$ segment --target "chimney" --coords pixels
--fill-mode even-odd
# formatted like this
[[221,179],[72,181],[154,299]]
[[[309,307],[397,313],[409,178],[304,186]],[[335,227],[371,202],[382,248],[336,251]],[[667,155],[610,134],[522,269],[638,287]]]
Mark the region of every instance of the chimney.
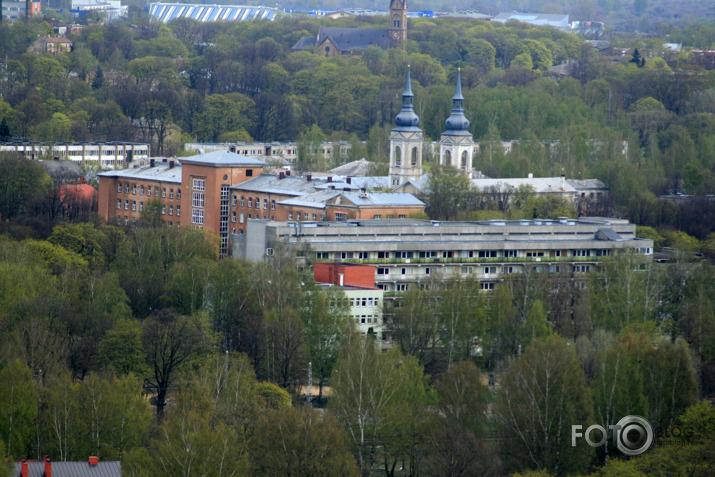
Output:
[[89,456],[88,463],[92,466],[97,466],[99,462],[99,460],[97,456]]
[[162,158],[162,162],[165,163],[169,160],[166,158]]
[[346,179],[346,183],[349,184],[353,183],[351,181],[351,177],[347,177]]
[[170,169],[174,167],[174,161],[169,161],[169,167]]
[[28,464],[26,460],[24,459],[22,459],[21,464],[21,477],[28,477],[29,473],[28,468]]
[[286,171],[286,176],[291,176],[291,171],[289,170]]
[[306,180],[309,181],[313,180],[312,179],[312,174],[307,174],[306,176]]
[[150,167],[153,167],[151,168],[155,167],[155,159],[150,159]]
[[44,459],[44,477],[52,477],[52,470],[51,461],[49,456],[45,456]]
[[280,172],[279,174],[279,178],[280,180],[284,179],[285,175],[285,173],[284,172]]
[[339,276],[339,286],[344,286],[344,274],[340,273]]
[[533,179],[533,173],[528,173],[528,177],[529,179]]
[[333,179],[333,177],[332,176],[328,176],[327,181],[328,183],[332,183]]
[[565,175],[562,174],[561,177],[561,190],[564,191],[565,191]]

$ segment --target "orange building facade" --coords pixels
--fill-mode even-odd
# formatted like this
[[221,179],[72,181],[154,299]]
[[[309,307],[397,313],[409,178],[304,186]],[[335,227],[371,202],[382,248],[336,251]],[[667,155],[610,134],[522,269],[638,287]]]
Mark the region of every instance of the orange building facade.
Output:
[[424,204],[409,193],[371,193],[350,181],[332,183],[332,179],[325,180],[313,179],[309,174],[305,178],[293,177],[285,173],[275,175],[261,174],[266,164],[257,159],[225,151],[217,151],[181,159],[181,164],[174,161],[157,162],[153,160],[146,166],[110,171],[99,174],[99,189],[98,212],[107,222],[127,226],[139,224],[143,220],[162,220],[169,226],[189,226],[204,230],[216,239],[221,257],[228,254],[230,234],[244,234],[248,220],[295,221],[344,221],[353,219],[404,218],[424,211]]

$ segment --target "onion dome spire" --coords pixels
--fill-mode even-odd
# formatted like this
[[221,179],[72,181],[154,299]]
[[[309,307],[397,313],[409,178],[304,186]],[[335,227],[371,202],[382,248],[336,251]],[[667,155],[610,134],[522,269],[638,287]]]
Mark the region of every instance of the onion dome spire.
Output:
[[462,96],[461,79],[461,67],[458,71],[457,81],[455,94],[453,98],[453,106],[451,115],[445,122],[446,128],[445,135],[472,135],[467,130],[470,124],[469,120],[464,116],[464,97]]
[[408,69],[403,97],[402,108],[395,120],[396,126],[395,130],[406,131],[419,131],[418,127],[419,123],[419,117],[415,114],[413,102],[414,94],[412,93],[411,82],[410,68],[408,64]]

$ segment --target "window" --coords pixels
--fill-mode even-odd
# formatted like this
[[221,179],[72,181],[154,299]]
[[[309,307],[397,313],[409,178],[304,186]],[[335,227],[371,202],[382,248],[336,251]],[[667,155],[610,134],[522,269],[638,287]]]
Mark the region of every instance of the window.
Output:
[[204,191],[205,189],[205,180],[203,179],[195,179],[195,177],[192,181],[192,189],[195,191]]
[[496,267],[494,266],[488,266],[484,267],[484,273],[487,274],[492,274],[496,273]]
[[166,205],[164,204],[162,204],[161,209],[161,214],[164,215],[166,214]]
[[200,209],[194,209],[192,212],[192,224],[201,225],[203,225],[204,219],[204,211]]
[[233,195],[232,200],[232,206],[236,206],[237,204],[237,196],[235,195]]
[[131,210],[133,211],[136,211],[136,201],[132,201],[131,208],[132,206]]
[[573,252],[573,256],[576,257],[587,257],[591,254],[589,254],[589,250],[574,250]]
[[154,189],[154,193],[155,197],[159,197],[159,188],[157,185]]
[[263,209],[266,210],[268,209],[268,201],[267,199],[263,199]]
[[391,252],[377,252],[377,258],[380,259],[388,259],[389,257],[389,253]]
[[369,257],[369,252],[358,252],[358,258],[361,259],[368,259]]
[[377,275],[389,275],[389,268],[383,267],[378,267],[376,271]]
[[312,220],[315,221],[317,220],[317,216],[316,214],[312,214]]
[[244,222],[244,214],[242,213],[240,213],[239,218],[239,223],[243,224]]
[[232,212],[232,222],[235,223],[236,223],[237,219],[237,214],[234,210],[234,212]]
[[173,207],[174,209],[173,205],[169,205],[169,215],[173,215]]
[[129,200],[125,200],[125,210],[129,210]]
[[494,290],[495,286],[495,283],[493,282],[482,282],[484,283],[480,283],[480,289],[483,290]]
[[335,220],[338,221],[347,221],[347,214],[343,213],[336,213],[335,216]]
[[145,202],[141,201],[139,203],[139,210],[140,212],[144,210],[144,203]]
[[118,193],[121,193],[122,191],[122,183],[120,182],[117,183],[118,189]]
[[379,214],[375,214],[373,217],[373,219],[381,219],[381,215]]
[[176,196],[177,200],[180,200],[181,198],[181,191],[182,190],[178,189],[177,190]]
[[406,273],[407,269],[405,268],[401,268],[401,275],[406,275]]
[[429,267],[427,267],[424,269],[424,273],[427,275],[429,275],[431,271]]
[[293,213],[292,211],[288,213],[288,220],[293,220]]
[[399,219],[403,219],[407,217],[406,216],[405,214],[399,214],[398,217]]
[[275,210],[275,200],[272,200],[271,203],[271,210]]
[[192,206],[198,208],[204,208],[204,193],[202,192],[193,192]]
[[252,177],[253,175],[253,170],[251,169],[247,169],[246,172],[246,176],[248,177]]
[[248,205],[247,203],[248,208],[251,208],[252,206],[252,199],[250,196],[248,199]]
[[122,207],[122,201],[121,199],[117,199],[117,209],[121,209]]
[[508,250],[504,251],[504,256],[507,258],[515,258],[518,256],[518,252],[515,250]]
[[139,189],[139,192],[143,197],[144,193],[144,187],[142,184]]
[[176,207],[176,216],[180,216],[181,214],[181,207],[182,206],[178,205]]
[[408,289],[408,285],[403,283],[399,283],[401,284],[396,284],[395,287],[397,291],[407,291]]
[[538,257],[542,257],[544,256],[544,252],[542,251],[527,251],[526,255],[528,259],[529,258]]
[[497,251],[479,251],[479,258],[496,258],[497,256]]
[[240,206],[243,207],[244,207],[244,198],[242,195],[240,198]]
[[257,197],[255,199],[255,208],[258,209],[260,208],[260,199],[261,198]]
[[162,188],[162,198],[166,198],[166,188]]
[[147,196],[151,196],[152,194],[152,186],[147,186]]
[[248,214],[247,216],[247,220],[251,220],[252,218],[252,214]]
[[175,190],[171,189],[169,191],[169,198],[172,199],[174,198],[174,191]]
[[409,259],[413,257],[413,252],[401,251],[403,252],[395,252],[395,256],[396,258]]
[[125,193],[129,194],[129,187],[130,187],[129,183],[125,183]]
[[135,195],[136,195],[137,191],[137,187],[136,184],[132,184],[132,194]]
[[330,255],[329,252],[319,252],[316,254],[316,258],[326,260],[330,258],[329,255]]

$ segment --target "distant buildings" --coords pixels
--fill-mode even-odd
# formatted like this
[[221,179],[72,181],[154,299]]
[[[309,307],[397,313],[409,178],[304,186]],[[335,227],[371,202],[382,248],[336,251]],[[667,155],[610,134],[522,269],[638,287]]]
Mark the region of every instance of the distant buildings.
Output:
[[491,20],[493,21],[502,23],[506,23],[509,21],[518,21],[539,26],[549,26],[561,29],[570,29],[569,19],[568,15],[558,14],[521,13],[517,12],[516,11],[511,13],[500,13]]
[[44,54],[47,53],[53,54],[60,53],[69,53],[72,49],[73,43],[70,39],[63,37],[45,37],[43,38],[39,38],[35,44],[35,49],[39,52]]
[[190,18],[199,22],[222,21],[226,21],[275,20],[282,12],[276,8],[257,6],[192,4],[184,3],[149,3],[149,14],[158,21],[166,23],[176,18]]
[[2,19],[15,20],[26,18],[26,9],[29,4],[30,7],[29,17],[33,17],[39,15],[41,12],[41,2],[23,2],[3,0],[1,7]]
[[113,141],[111,142],[97,142],[61,143],[48,144],[42,143],[18,142],[0,143],[0,152],[14,152],[31,159],[38,159],[42,157],[56,158],[60,160],[69,160],[81,164],[86,167],[95,167],[103,170],[112,169],[123,169],[134,161],[148,160],[150,151],[150,144]]
[[123,6],[120,0],[72,0],[70,11],[77,16],[83,16],[90,12],[102,12],[107,22],[115,21],[127,15],[128,11],[128,6]]
[[16,463],[11,473],[11,477],[49,477],[53,476],[58,477],[121,477],[121,462],[117,461],[112,461],[100,462],[98,457],[94,456],[90,456],[87,462],[67,461],[61,461],[53,462],[46,456],[43,462],[25,460]]

